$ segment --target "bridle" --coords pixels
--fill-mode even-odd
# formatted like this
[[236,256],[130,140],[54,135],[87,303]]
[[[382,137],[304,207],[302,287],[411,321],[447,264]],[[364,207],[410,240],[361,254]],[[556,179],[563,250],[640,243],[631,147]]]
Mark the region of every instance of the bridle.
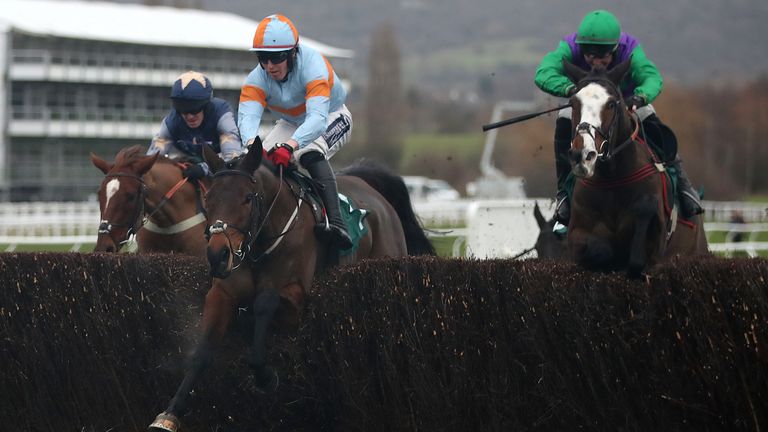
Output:
[[[618,145],[610,145],[619,126],[620,109],[626,109],[623,99],[619,98],[612,102],[610,107],[613,111],[613,117],[607,132],[603,129],[586,122],[581,122],[576,126],[576,134],[588,134],[597,144],[597,134],[604,138],[598,148],[598,152],[597,156],[600,161],[607,162],[611,160],[614,156],[626,148],[635,141],[640,121],[636,113],[632,114],[635,125],[635,130],[628,138]],[[588,84],[593,83],[606,83],[612,86],[614,85],[610,80],[598,78],[593,78],[581,81],[579,90]],[[602,148],[609,144],[604,152]]]
[[[275,236],[272,245],[256,256],[250,254],[254,249],[254,244],[267,223],[279,196],[284,182],[283,177],[283,171],[281,166],[279,180],[279,187],[266,212],[262,212],[263,195],[256,192],[246,193],[245,200],[251,203],[248,227],[239,227],[217,219],[207,230],[207,236],[223,234],[227,240],[229,249],[238,262],[233,262],[232,270],[239,268],[247,257],[253,263],[257,262],[274,250],[297,221],[298,211],[302,203],[301,197],[297,197],[297,205],[287,222],[279,234]],[[253,185],[258,182],[253,175],[234,169],[224,169],[216,172],[213,177],[240,176],[248,178]],[[243,239],[236,249],[228,232],[230,228],[240,233]]]
[[118,242],[120,246],[130,241],[132,235],[135,235],[141,227],[143,219],[145,195],[148,189],[143,179],[139,176],[131,173],[118,172],[106,174],[105,178],[122,177],[128,177],[136,180],[140,183],[139,191],[135,199],[135,213],[129,222],[123,223],[111,222],[106,219],[101,219],[98,230],[98,234],[106,234],[111,236],[113,228],[127,228],[125,239]]

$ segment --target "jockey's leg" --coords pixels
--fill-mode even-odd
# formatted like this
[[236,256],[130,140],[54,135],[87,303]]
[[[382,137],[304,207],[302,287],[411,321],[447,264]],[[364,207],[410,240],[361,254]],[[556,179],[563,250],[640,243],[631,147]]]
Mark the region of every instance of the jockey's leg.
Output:
[[675,168],[677,172],[678,186],[677,190],[679,199],[681,204],[681,213],[684,218],[689,219],[696,215],[703,213],[703,209],[701,203],[697,190],[694,188],[682,166],[682,162],[679,156],[668,165]]
[[322,225],[318,226],[321,229],[330,231],[331,237],[331,241],[341,250],[349,249],[353,246],[351,238],[347,232],[346,225],[341,216],[339,200],[335,176],[328,161],[322,153],[313,151],[302,155],[300,161],[301,165],[305,167],[313,179],[317,181],[322,186],[319,192],[325,205],[329,226]]
[[570,204],[567,192],[566,181],[571,171],[571,165],[567,155],[568,151],[571,146],[572,122],[570,118],[566,117],[559,117],[556,121],[555,135],[554,141],[555,164],[557,179],[557,191],[556,198],[555,219],[563,225],[567,225],[570,217]]
[[662,158],[668,161],[667,164],[676,170],[678,182],[677,192],[681,207],[681,216],[688,219],[703,212],[698,192],[693,186],[682,166],[682,162],[677,152],[678,148],[677,138],[671,129],[660,120],[651,104],[637,110],[646,131],[653,131],[651,139],[658,141],[656,145],[660,147],[663,153]]

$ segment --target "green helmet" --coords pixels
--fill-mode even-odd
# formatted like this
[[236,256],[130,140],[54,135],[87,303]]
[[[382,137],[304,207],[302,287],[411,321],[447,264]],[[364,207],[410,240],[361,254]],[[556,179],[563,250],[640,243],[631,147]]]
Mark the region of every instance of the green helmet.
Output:
[[621,25],[617,18],[611,13],[605,10],[595,10],[587,14],[582,21],[578,29],[576,41],[577,44],[612,45],[618,44],[621,34]]

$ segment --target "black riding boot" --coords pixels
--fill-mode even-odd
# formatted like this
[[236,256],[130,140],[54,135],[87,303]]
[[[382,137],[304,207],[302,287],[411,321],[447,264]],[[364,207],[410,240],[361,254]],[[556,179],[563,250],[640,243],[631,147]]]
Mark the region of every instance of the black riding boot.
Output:
[[567,153],[571,145],[572,123],[570,119],[566,118],[558,118],[556,121],[554,144],[555,162],[557,179],[557,191],[556,198],[555,219],[563,225],[567,226],[570,218],[570,204],[566,188],[566,181],[571,171],[571,167]]
[[703,209],[701,203],[698,193],[691,183],[681,165],[682,160],[678,157],[670,163],[670,166],[676,169],[678,181],[678,197],[680,201],[682,217],[688,219],[696,215],[703,213]]
[[326,233],[330,233],[331,237],[331,242],[340,250],[350,249],[353,245],[352,241],[347,231],[346,225],[341,216],[339,199],[337,189],[336,179],[330,165],[325,156],[318,152],[310,152],[301,157],[301,163],[307,170],[313,179],[319,183],[322,187],[319,192],[324,203],[329,224],[328,225],[322,224],[317,226],[316,230]]

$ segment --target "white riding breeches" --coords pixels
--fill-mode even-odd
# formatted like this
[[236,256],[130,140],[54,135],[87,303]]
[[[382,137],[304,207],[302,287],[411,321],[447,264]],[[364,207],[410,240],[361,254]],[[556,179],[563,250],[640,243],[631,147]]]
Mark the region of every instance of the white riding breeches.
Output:
[[[300,161],[301,156],[306,153],[313,151],[321,152],[328,160],[342,147],[347,143],[350,137],[353,125],[351,114],[344,104],[339,110],[329,113],[326,131],[314,141],[303,147],[298,149],[293,154],[294,161]],[[262,145],[265,150],[269,150],[278,144],[283,143],[292,137],[298,126],[281,119],[276,121],[275,125],[267,134],[263,141]]]

